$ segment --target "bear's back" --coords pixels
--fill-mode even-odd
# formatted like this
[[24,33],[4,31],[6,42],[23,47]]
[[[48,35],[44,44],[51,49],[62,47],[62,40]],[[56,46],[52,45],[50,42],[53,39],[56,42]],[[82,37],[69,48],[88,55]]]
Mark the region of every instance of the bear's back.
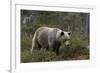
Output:
[[[49,45],[49,42],[51,42],[52,40],[56,40],[56,33],[57,33],[57,31],[59,31],[60,29],[57,28],[41,27],[37,29],[37,31],[36,31],[36,38],[37,38],[37,40],[40,45],[43,45],[44,47],[46,46]],[[49,41],[49,42],[48,41]]]

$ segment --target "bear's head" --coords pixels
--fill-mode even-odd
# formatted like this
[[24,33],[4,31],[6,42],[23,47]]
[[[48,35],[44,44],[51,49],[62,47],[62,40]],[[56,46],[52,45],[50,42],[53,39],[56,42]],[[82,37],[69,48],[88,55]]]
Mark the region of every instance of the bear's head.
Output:
[[67,47],[70,43],[68,42],[70,42],[71,32],[67,32],[60,30],[61,31],[57,31],[56,38],[60,43],[64,43]]

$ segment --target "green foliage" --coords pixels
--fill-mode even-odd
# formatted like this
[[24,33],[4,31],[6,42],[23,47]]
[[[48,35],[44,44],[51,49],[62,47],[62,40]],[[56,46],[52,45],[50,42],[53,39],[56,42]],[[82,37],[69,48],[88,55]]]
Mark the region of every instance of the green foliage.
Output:
[[87,45],[88,47],[88,41],[87,41],[85,36],[82,34],[76,34],[72,36],[71,39],[71,47],[78,48],[86,48]]
[[21,51],[21,62],[31,62],[32,60],[31,61],[32,57],[32,53],[31,55],[30,50],[23,50],[25,51]]
[[21,55],[21,59],[23,59],[20,61],[25,62],[39,62],[44,61],[42,62],[47,61],[54,61],[56,58],[56,54],[55,53],[50,51],[46,51],[45,49],[40,49],[42,50],[34,50],[32,54],[29,50],[27,50],[23,51]]
[[21,50],[25,50],[28,49],[28,51],[31,47],[31,38],[29,36],[25,35],[23,35],[21,39]]

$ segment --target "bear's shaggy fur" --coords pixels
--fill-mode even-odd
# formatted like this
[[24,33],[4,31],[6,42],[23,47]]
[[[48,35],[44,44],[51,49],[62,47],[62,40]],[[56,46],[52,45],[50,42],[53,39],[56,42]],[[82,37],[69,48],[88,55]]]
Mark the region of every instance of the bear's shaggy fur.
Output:
[[61,45],[61,44],[65,43],[66,45],[70,44],[68,42],[70,38],[70,32],[66,32],[58,28],[53,28],[45,27],[41,27],[37,29],[32,40],[32,47],[31,51],[32,53],[33,49],[37,49],[38,47],[38,49],[43,48],[50,49],[48,48],[53,48],[53,51],[57,53],[55,54],[59,54],[59,48]]

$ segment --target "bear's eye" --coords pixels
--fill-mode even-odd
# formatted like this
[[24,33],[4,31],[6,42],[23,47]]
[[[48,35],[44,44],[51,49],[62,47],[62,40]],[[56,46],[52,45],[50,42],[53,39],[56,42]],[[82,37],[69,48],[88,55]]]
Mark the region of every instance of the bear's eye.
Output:
[[65,42],[68,40],[66,39],[62,40]]
[[71,39],[64,39],[64,41],[69,41]]

